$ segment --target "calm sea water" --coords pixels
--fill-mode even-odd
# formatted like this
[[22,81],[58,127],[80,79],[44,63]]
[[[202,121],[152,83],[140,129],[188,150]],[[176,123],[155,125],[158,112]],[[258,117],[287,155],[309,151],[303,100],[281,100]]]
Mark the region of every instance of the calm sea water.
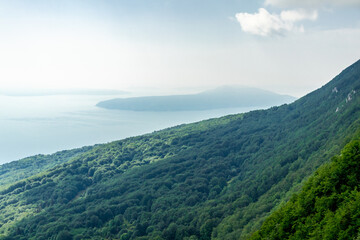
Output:
[[206,111],[172,112],[141,112],[110,110],[101,109],[94,106],[98,101],[109,99],[109,96],[52,96],[30,97],[20,97],[0,96],[0,164],[37,154],[46,154],[53,153],[60,150],[70,149],[100,143],[104,143],[129,137],[151,132],[184,123],[189,123],[220,116],[252,110],[251,108],[225,109]]

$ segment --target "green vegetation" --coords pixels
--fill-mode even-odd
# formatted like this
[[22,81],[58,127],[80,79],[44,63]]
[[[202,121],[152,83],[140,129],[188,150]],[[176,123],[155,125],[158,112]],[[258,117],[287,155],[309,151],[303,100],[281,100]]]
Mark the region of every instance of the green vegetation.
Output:
[[0,166],[0,190],[3,190],[7,185],[15,182],[29,177],[46,170],[50,169],[57,165],[68,161],[72,158],[80,154],[90,150],[93,147],[83,147],[83,148],[61,151],[51,155],[38,155],[30,157],[25,158],[18,161],[15,161],[1,165]]
[[229,116],[171,128],[150,134],[96,146],[40,173],[13,183],[0,191],[0,239],[181,239],[244,239],[257,229],[269,214],[288,200],[292,194],[300,189],[305,179],[313,174],[316,169],[341,150],[349,142],[359,136],[360,122],[360,98],[357,93],[360,89],[360,60],[344,71],[325,86],[291,104],[264,110]]
[[251,239],[354,239],[358,239],[360,226],[360,141],[354,141],[345,147],[340,156],[334,158],[331,163],[321,167],[305,184],[301,192],[293,196],[287,204],[275,212],[265,221],[260,230],[253,235]]

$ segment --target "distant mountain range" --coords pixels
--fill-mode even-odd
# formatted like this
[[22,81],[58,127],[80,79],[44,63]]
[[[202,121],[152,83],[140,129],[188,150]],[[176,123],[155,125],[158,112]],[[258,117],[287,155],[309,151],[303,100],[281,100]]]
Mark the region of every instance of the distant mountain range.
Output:
[[268,107],[292,102],[297,98],[287,95],[282,95],[256,88],[242,87],[224,86],[212,90],[203,92],[196,94],[181,95],[159,96],[134,97],[128,98],[118,98],[100,102],[96,105],[99,107],[109,109],[140,111],[191,111],[206,110],[226,108],[251,107]]

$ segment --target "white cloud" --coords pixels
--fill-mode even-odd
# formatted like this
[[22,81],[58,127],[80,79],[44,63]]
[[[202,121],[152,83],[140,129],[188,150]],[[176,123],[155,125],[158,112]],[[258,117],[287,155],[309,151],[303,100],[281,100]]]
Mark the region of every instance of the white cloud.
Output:
[[318,15],[317,11],[307,11],[303,9],[298,9],[300,10],[292,10],[282,11],[280,15],[281,19],[284,21],[289,22],[293,22],[305,20],[310,20],[314,21],[317,19]]
[[360,0],[265,0],[265,5],[269,5],[279,7],[287,7],[306,8],[311,7],[309,8],[319,7],[340,6],[360,6]]
[[296,22],[304,20],[317,20],[317,11],[310,11],[302,9],[297,10],[293,10],[283,11],[279,14],[270,14],[265,8],[260,8],[258,13],[251,14],[247,13],[237,13],[236,18],[240,24],[243,31],[253,34],[262,36],[281,35],[287,32],[303,32],[304,30],[303,25],[297,26],[295,24]]

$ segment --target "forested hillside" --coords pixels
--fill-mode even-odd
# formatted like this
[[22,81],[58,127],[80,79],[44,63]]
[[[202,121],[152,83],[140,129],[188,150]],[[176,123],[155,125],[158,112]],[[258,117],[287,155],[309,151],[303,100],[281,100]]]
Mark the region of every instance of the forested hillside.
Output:
[[330,158],[339,153],[342,148],[359,134],[360,120],[360,60],[348,68],[326,85],[291,104],[239,115],[234,115],[176,127],[146,135],[97,146],[41,173],[15,183],[0,191],[0,235],[4,239],[242,239],[258,228],[273,209],[288,200],[290,195],[299,190],[305,179]]
[[251,239],[338,239],[359,239],[360,235],[360,194],[359,190],[360,184],[360,140],[352,142],[345,147],[340,156],[334,157],[331,163],[321,167],[305,184],[301,192],[293,196],[287,204],[277,211],[276,211],[265,221],[260,230],[253,235]]
[[30,157],[25,158],[18,161],[15,161],[1,165],[0,166],[0,191],[8,185],[15,182],[29,177],[36,174],[49,169],[59,164],[66,162],[72,158],[82,153],[89,151],[93,147],[84,147],[79,149],[67,150],[61,151],[51,155],[38,155]]

